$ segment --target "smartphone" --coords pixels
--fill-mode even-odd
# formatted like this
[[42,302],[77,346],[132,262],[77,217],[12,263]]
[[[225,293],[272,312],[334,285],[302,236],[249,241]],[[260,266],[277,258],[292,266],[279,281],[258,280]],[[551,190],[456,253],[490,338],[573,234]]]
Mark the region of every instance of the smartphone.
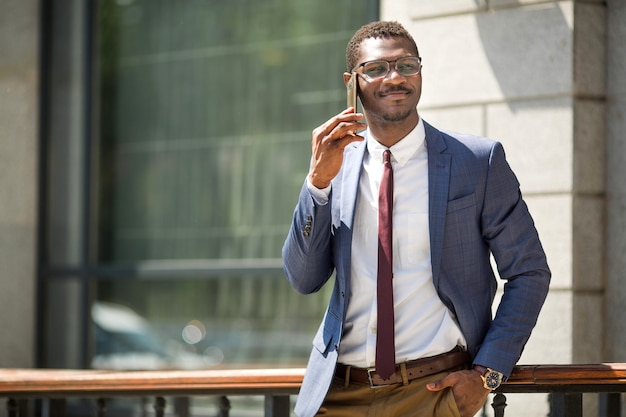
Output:
[[347,107],[353,107],[356,113],[357,101],[357,73],[353,72],[346,86],[347,94]]

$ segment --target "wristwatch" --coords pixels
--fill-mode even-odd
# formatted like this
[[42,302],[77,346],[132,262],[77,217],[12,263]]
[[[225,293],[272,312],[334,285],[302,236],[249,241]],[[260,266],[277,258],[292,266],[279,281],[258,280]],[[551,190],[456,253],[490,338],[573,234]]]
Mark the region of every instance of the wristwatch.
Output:
[[484,388],[492,391],[496,389],[500,386],[503,381],[504,376],[501,372],[479,365],[474,365],[473,370],[480,374],[482,381],[483,379]]

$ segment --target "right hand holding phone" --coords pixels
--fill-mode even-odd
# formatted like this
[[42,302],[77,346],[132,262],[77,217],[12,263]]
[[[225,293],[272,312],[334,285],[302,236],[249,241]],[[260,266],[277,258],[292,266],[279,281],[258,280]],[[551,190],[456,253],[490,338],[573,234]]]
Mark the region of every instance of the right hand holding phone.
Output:
[[324,124],[313,130],[312,135],[312,162],[309,174],[309,179],[312,185],[320,189],[325,188],[330,185],[331,180],[337,175],[342,165],[344,148],[350,143],[364,140],[364,137],[357,134],[357,132],[365,129],[366,125],[363,121],[364,115],[360,113],[356,113],[354,108],[351,107],[330,119]]

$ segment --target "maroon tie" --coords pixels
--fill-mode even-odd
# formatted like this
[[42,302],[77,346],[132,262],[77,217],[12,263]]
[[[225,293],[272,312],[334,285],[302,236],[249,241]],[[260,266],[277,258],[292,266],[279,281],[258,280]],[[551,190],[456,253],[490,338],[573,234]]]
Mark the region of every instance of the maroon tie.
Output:
[[376,372],[384,379],[388,379],[395,371],[394,314],[392,276],[393,278],[392,244],[393,183],[393,172],[390,158],[391,152],[386,149],[383,154],[383,173],[379,191],[378,243],[378,270],[377,287],[378,313],[376,355]]

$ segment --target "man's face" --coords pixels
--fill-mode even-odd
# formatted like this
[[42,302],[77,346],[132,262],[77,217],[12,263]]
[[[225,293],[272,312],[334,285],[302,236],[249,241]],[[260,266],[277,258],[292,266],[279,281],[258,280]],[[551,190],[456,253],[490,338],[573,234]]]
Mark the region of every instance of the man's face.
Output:
[[384,77],[370,79],[359,73],[359,95],[368,120],[377,119],[383,122],[403,122],[412,115],[417,116],[416,108],[421,95],[421,73],[404,77],[396,71],[394,61],[402,57],[415,56],[415,52],[411,44],[403,38],[391,37],[389,38],[367,38],[361,44],[358,64],[370,61],[379,60],[391,61],[390,70]]

